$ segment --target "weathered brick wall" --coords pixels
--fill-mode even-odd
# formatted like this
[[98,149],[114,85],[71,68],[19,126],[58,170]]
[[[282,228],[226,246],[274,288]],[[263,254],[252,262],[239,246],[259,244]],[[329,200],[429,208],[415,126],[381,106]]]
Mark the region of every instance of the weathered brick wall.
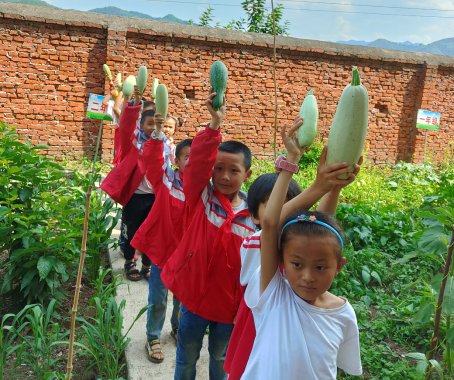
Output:
[[[43,12],[40,8],[1,5],[0,10],[0,105],[0,119],[18,127],[20,132],[36,143],[49,144],[48,153],[58,157],[93,155],[98,124],[84,117],[89,92],[102,93],[106,84],[101,65],[106,61],[114,72],[121,71],[123,75],[134,74],[140,65],[146,64],[150,73],[168,86],[170,113],[186,118],[186,123],[176,136],[176,140],[194,135],[198,126],[210,119],[203,105],[209,88],[208,68],[215,59],[222,59],[229,69],[228,112],[223,132],[226,139],[238,139],[247,143],[258,158],[272,155],[274,115],[273,49],[271,37],[215,29],[184,26],[76,12],[54,11]],[[427,132],[427,154],[440,162],[454,148],[454,111],[450,106],[454,99],[454,58],[406,53],[279,37],[278,41],[276,74],[278,87],[279,124],[291,122],[308,90],[315,89],[320,111],[319,129],[321,139],[326,140],[340,94],[351,77],[351,66],[357,65],[369,94],[369,130],[367,140],[367,153],[370,163],[393,163],[399,160],[421,162],[424,154],[425,130],[416,130],[416,112],[420,107],[442,112],[442,124],[439,132]],[[110,161],[113,147],[113,130],[111,125],[105,124],[102,141],[102,158]]]

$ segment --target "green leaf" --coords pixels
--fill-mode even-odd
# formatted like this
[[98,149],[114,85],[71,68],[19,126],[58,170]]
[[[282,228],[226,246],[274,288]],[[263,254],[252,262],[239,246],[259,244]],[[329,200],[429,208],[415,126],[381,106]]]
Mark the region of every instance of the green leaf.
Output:
[[370,274],[372,278],[374,278],[381,286],[382,284],[382,283],[381,279],[379,275],[376,271],[372,271]]
[[32,195],[33,193],[33,189],[29,188],[24,188],[20,190],[19,194],[19,198],[24,202],[29,199]]
[[365,285],[369,284],[371,277],[371,275],[368,269],[364,268],[362,270],[361,276],[362,274],[362,280]]
[[434,253],[442,255],[447,252],[448,237],[443,226],[438,225],[425,229],[418,243],[418,248],[424,253]]
[[423,324],[424,324],[428,323],[435,312],[435,307],[433,303],[427,303],[423,305],[413,317],[412,319],[414,323]]
[[438,375],[438,377],[442,380],[443,380],[444,376],[443,375],[443,370],[441,366],[437,360],[433,359],[432,359],[429,361],[433,368],[437,371]]
[[40,280],[46,279],[50,272],[53,268],[55,264],[55,258],[47,256],[41,256],[38,261],[37,266],[37,267],[39,274]]
[[405,354],[405,356],[416,360],[418,361],[422,361],[427,362],[427,359],[425,354],[424,353],[416,352],[411,352],[413,353],[409,353]]
[[454,327],[451,327],[446,333],[446,341],[448,345],[451,349],[454,349]]

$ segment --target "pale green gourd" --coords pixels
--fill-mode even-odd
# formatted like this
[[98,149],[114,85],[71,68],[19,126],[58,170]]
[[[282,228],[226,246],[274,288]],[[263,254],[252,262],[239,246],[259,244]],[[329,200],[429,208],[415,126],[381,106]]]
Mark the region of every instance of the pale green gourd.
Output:
[[210,72],[210,82],[214,92],[216,92],[216,96],[213,99],[212,103],[215,110],[219,110],[224,102],[224,95],[227,85],[228,76],[228,72],[225,64],[221,61],[216,61],[211,65]]
[[123,90],[122,89],[122,75],[120,71],[118,74],[117,72],[116,79],[116,89],[119,91]]
[[159,84],[159,79],[155,78],[153,78],[152,85],[152,97],[155,98],[156,98],[156,91],[157,87]]
[[[352,172],[361,155],[366,139],[368,123],[368,94],[366,88],[362,85],[357,67],[353,67],[351,83],[345,87],[339,100],[328,138],[327,164],[347,162],[351,167]],[[341,175],[338,179],[347,179],[348,175]]]
[[301,106],[299,114],[303,119],[303,124],[299,127],[298,132],[298,142],[301,147],[309,147],[313,142],[317,134],[318,114],[318,110],[317,101],[314,95],[314,90],[310,90],[306,96]]
[[147,85],[148,75],[148,71],[146,66],[140,66],[137,76],[137,85],[139,90],[141,94],[143,94]]
[[155,101],[156,109],[156,113],[160,113],[164,120],[165,120],[167,116],[168,110],[168,92],[167,88],[164,84],[160,84],[157,86],[156,93]]
[[123,94],[125,97],[130,98],[134,91],[134,87],[136,86],[136,79],[134,75],[129,75],[126,79],[123,84],[123,89],[122,87]]
[[106,76],[108,77],[109,81],[112,81],[112,76],[109,66],[107,64],[103,64],[103,70]]

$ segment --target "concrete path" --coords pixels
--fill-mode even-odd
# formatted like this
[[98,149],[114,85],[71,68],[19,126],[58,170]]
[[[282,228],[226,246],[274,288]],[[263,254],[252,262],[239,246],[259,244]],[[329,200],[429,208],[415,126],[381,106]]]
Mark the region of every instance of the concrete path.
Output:
[[[176,346],[173,339],[170,335],[171,328],[170,323],[170,319],[172,308],[172,297],[170,293],[169,294],[167,313],[165,322],[161,337],[161,342],[162,348],[165,358],[162,363],[156,364],[148,361],[145,349],[146,335],[146,313],[136,322],[129,334],[130,342],[126,350],[126,357],[129,380],[172,380],[174,375]],[[148,291],[148,283],[144,280],[133,282],[129,281],[123,276],[124,280],[117,290],[117,302],[126,299],[126,308],[124,314],[124,329],[128,328],[138,313],[141,308],[147,305]],[[196,379],[204,380],[208,380],[208,363],[207,338],[205,337],[200,358],[197,365],[197,372]],[[109,254],[112,268],[115,273],[124,274],[123,266],[124,264],[124,258],[119,250],[111,250]],[[119,230],[113,230],[113,237],[117,238],[119,234]],[[140,269],[140,259],[138,266]]]

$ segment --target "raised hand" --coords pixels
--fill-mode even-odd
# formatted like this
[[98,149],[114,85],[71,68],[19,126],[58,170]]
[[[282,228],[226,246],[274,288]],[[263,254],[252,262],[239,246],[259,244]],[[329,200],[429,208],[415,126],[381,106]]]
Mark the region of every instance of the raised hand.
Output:
[[298,163],[304,151],[298,144],[297,132],[299,127],[303,124],[303,119],[301,116],[297,116],[294,120],[292,125],[287,133],[287,126],[284,126],[281,130],[281,134],[282,140],[287,151],[287,161],[294,163]]
[[215,91],[209,95],[210,96],[206,99],[205,104],[211,116],[210,128],[215,129],[219,129],[223,122],[225,116],[226,108],[226,98],[224,95],[224,102],[222,106],[219,110],[216,111],[213,106],[212,101],[213,103],[213,99],[216,95]]

